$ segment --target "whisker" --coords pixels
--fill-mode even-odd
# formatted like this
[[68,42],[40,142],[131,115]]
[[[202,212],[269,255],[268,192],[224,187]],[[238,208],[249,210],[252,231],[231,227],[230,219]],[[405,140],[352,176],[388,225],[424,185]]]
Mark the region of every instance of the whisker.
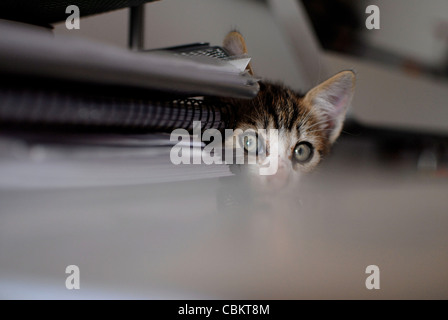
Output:
[[332,129],[319,129],[321,130],[305,131],[308,133],[314,133],[326,131],[330,131],[330,132],[334,130]]
[[326,120],[322,120],[315,123],[308,127],[307,126],[307,130],[311,129],[312,128],[322,124],[328,122],[328,119],[324,119]]
[[308,121],[311,116],[313,110],[311,109],[309,109],[305,116],[303,118],[300,122],[299,126],[301,127]]
[[333,118],[328,118],[324,120],[319,121],[316,123],[312,125],[307,128],[308,130],[316,126],[321,124],[332,120],[336,120],[338,118],[336,117],[331,117]]

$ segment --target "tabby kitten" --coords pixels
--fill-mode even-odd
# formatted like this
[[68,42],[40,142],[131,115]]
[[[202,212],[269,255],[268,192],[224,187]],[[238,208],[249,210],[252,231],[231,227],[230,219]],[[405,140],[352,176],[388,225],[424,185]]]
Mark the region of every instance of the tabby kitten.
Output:
[[[233,165],[233,170],[247,175],[255,181],[257,185],[272,189],[279,189],[298,179],[302,172],[308,172],[314,169],[326,154],[341,132],[346,113],[354,94],[355,74],[351,71],[343,71],[318,85],[304,95],[299,94],[281,84],[276,84],[265,81],[260,81],[260,90],[257,96],[251,100],[235,99],[228,101],[234,108],[236,116],[236,123],[233,136],[226,138],[226,146],[234,148],[243,148],[246,156],[256,154],[256,164],[248,165]],[[232,31],[226,37],[222,46],[232,55],[240,55],[247,54],[246,44],[240,32]],[[267,157],[260,156],[261,152],[268,156],[272,154],[278,154],[278,161],[277,172],[273,175],[259,175],[259,169],[268,165]],[[260,134],[258,129],[278,129],[278,141],[271,141],[269,134],[264,135]],[[253,75],[252,69],[249,65],[248,70]],[[243,130],[244,134],[235,129]],[[246,133],[253,130],[251,134]]]

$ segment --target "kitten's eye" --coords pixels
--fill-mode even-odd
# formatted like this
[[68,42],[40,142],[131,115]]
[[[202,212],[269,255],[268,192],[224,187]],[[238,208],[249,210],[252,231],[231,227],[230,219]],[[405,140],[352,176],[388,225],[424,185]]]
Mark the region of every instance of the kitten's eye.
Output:
[[310,160],[313,154],[313,149],[311,144],[307,142],[301,142],[296,145],[296,146],[294,150],[294,158],[297,162],[302,163],[304,163]]
[[263,151],[263,143],[261,139],[254,132],[251,132],[243,134],[240,137],[240,142],[244,148],[248,153],[255,154],[261,154]]

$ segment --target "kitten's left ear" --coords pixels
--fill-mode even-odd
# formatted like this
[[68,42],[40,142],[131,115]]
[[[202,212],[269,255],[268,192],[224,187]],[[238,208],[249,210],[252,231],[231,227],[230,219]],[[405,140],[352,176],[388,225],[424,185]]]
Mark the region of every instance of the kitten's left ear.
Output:
[[354,94],[355,82],[355,74],[351,71],[342,71],[329,79],[310,90],[304,97],[304,102],[308,104],[313,108],[317,109],[320,119],[323,123],[322,129],[327,130],[330,143],[334,143],[341,132],[346,113],[349,107]]
[[[236,56],[245,55],[248,53],[245,41],[242,35],[242,34],[237,31],[232,31],[228,33],[223,42],[223,47],[232,55]],[[246,69],[249,73],[249,74],[254,75],[253,70],[250,63],[246,68]]]

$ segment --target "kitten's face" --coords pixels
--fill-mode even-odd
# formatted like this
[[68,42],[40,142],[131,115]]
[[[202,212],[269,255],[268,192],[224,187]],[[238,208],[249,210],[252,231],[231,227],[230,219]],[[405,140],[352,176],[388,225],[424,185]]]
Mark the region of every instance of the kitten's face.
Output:
[[[255,99],[249,100],[232,100],[231,103],[236,113],[236,123],[233,136],[226,139],[226,147],[230,147],[243,149],[246,160],[250,157],[255,160],[255,164],[238,165],[232,169],[247,175],[260,186],[269,189],[279,189],[298,179],[301,173],[312,171],[328,152],[341,131],[346,112],[352,98],[355,78],[353,72],[345,71],[336,75],[312,89],[305,95],[298,94],[282,85],[265,82],[260,82],[260,91]],[[226,37],[224,45],[232,55],[246,54],[244,41],[239,33],[233,32]],[[272,161],[277,162],[275,173],[266,175],[260,174],[260,169],[275,165]]]

